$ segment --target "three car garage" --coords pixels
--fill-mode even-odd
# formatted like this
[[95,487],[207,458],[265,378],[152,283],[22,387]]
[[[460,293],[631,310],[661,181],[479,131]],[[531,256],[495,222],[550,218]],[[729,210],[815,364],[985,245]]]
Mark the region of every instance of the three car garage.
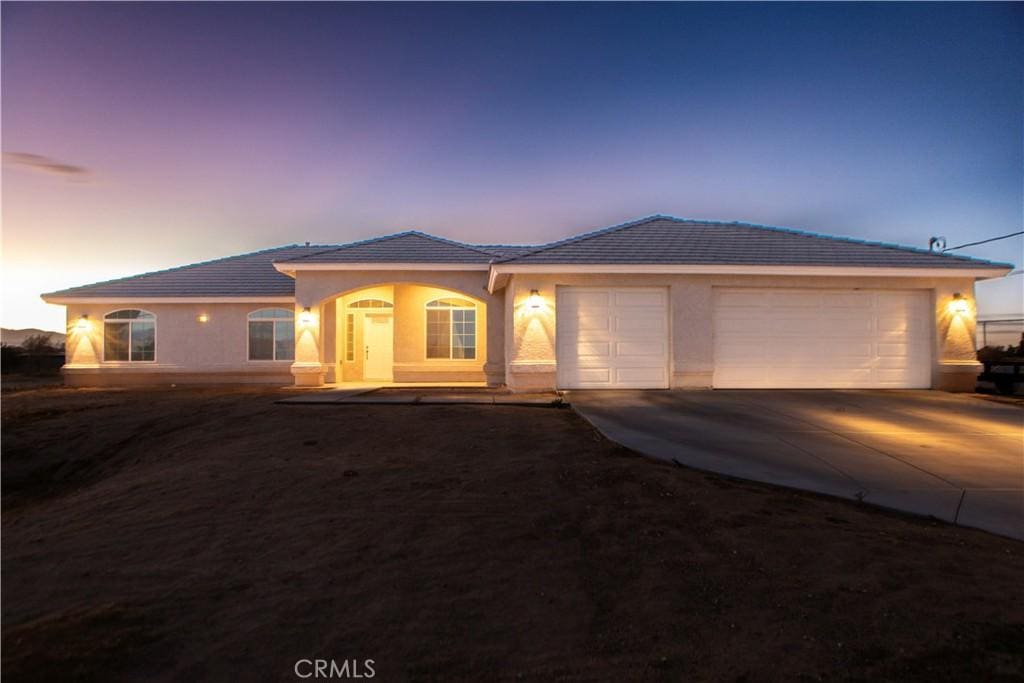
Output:
[[[904,290],[717,288],[713,289],[712,336],[714,366],[712,384],[716,388],[927,388],[930,384],[931,352],[930,297],[925,290]],[[557,385],[566,389],[623,388],[667,388],[670,384],[672,342],[669,287],[558,287],[556,301]]]

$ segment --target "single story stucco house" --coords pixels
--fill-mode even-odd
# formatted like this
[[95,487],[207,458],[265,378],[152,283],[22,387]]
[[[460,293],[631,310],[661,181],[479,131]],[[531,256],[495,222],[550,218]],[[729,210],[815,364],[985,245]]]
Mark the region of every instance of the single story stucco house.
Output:
[[900,388],[973,389],[977,368],[974,344],[974,282],[1006,275],[1013,265],[904,247],[744,223],[680,219],[658,215],[538,246],[471,245],[412,231],[341,245],[292,245],[44,294],[45,302],[66,305],[68,328],[65,382],[76,386],[204,382],[274,383],[313,387],[349,383],[485,383],[518,391],[579,388]]

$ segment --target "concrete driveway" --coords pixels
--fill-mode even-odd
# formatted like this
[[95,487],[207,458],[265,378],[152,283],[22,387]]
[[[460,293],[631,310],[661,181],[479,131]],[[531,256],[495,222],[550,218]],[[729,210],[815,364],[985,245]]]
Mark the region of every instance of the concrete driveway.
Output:
[[573,407],[611,440],[649,456],[723,474],[850,498],[1024,539],[1024,408],[965,395],[930,391],[809,390],[713,391],[621,391],[570,391],[567,398]]

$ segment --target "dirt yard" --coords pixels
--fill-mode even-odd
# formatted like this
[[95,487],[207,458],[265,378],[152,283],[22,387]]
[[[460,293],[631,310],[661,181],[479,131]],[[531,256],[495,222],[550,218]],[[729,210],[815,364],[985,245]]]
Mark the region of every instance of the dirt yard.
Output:
[[372,660],[377,680],[790,680],[794,679],[1019,680],[1024,674],[1024,543],[810,495],[737,482],[657,463],[608,443],[568,409],[488,406],[286,406],[273,403],[285,392],[239,389],[98,391],[45,388],[3,395],[2,646],[4,680],[294,680],[297,659]]

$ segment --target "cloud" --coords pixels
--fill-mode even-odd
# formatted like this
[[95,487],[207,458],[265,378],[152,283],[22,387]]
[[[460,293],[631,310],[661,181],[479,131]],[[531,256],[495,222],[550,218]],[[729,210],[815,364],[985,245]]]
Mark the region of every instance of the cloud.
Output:
[[3,156],[4,164],[23,167],[38,172],[58,176],[74,182],[88,182],[91,176],[91,171],[84,167],[59,162],[41,155],[22,152],[5,152]]

